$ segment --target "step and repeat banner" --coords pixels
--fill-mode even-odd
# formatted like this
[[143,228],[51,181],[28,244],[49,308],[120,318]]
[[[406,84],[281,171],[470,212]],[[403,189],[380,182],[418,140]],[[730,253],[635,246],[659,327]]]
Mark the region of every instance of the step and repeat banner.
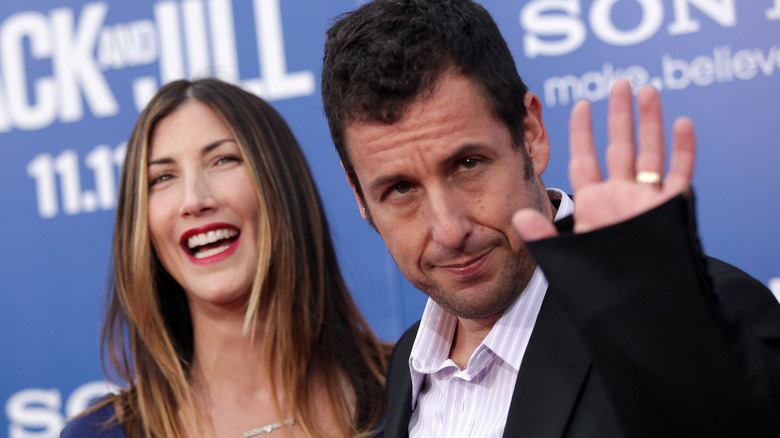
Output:
[[[319,82],[324,34],[333,18],[360,5],[357,0],[199,0],[123,1],[38,0],[0,3],[0,243],[0,403],[0,437],[57,437],[65,418],[80,411],[90,399],[108,390],[100,365],[99,342],[119,173],[124,159],[125,144],[139,111],[161,85],[175,79],[212,75],[240,84],[270,101],[288,121],[308,157],[327,210],[342,267],[359,306],[380,338],[394,340],[420,316],[426,297],[403,280],[376,233],[362,221],[332,145],[321,106]],[[593,101],[597,137],[604,151],[606,98],[616,78],[629,77],[635,85],[653,85],[661,90],[668,133],[676,116],[689,115],[696,123],[699,149],[695,179],[701,235],[706,252],[742,268],[777,291],[780,205],[777,184],[780,167],[780,0],[485,0],[515,55],[520,74],[545,105],[544,117],[552,142],[551,163],[544,178],[547,186],[570,190],[566,171],[568,159],[567,125],[572,103],[582,98]]]

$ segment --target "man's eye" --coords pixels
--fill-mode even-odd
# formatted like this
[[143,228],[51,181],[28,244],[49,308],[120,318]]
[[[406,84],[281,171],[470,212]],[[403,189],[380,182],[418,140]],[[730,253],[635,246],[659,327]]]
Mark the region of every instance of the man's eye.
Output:
[[460,164],[461,166],[466,169],[472,169],[478,165],[479,162],[480,161],[474,158],[466,158],[462,160],[461,159]]
[[402,194],[408,193],[411,189],[411,185],[409,183],[403,182],[402,183],[398,183],[393,186],[391,190],[397,193]]
[[385,199],[389,197],[396,196],[401,196],[406,194],[410,192],[413,188],[411,184],[407,182],[400,182],[394,184],[388,188],[384,194],[383,193],[382,199]]

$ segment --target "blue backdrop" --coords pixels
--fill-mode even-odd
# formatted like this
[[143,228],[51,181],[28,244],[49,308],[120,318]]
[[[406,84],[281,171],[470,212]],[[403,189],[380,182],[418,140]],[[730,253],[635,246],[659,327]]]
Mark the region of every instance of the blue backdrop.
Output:
[[[177,78],[211,74],[240,83],[269,100],[286,117],[307,155],[326,205],[342,267],[358,304],[379,336],[391,341],[419,317],[426,297],[403,280],[375,232],[362,221],[330,140],[319,96],[319,79],[324,33],[333,18],[360,5],[356,0],[209,0],[119,1],[38,0],[0,3],[0,239],[6,249],[0,252],[0,364],[0,400],[5,408],[0,418],[0,437],[57,437],[64,418],[80,410],[89,398],[106,390],[99,360],[99,329],[104,301],[118,176],[126,140],[142,105],[164,83]],[[598,141],[604,146],[604,117],[607,92],[614,79],[628,75],[636,85],[653,84],[663,91],[667,132],[676,116],[692,116],[697,128],[699,152],[695,177],[701,233],[706,252],[739,266],[768,285],[778,276],[779,210],[775,185],[780,167],[778,104],[780,90],[780,0],[540,0],[516,1],[486,0],[482,3],[493,13],[513,51],[522,76],[545,105],[544,119],[552,140],[551,164],[544,177],[547,186],[568,189],[567,119],[573,101],[582,98],[593,100]]]

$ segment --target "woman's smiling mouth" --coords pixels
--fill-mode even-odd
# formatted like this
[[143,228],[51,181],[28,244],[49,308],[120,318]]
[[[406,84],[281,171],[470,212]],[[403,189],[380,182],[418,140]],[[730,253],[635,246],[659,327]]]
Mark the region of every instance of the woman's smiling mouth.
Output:
[[[211,224],[202,228],[189,230],[180,238],[180,244],[190,258],[199,263],[206,263],[220,260],[228,255],[232,253],[231,248],[234,250],[239,239],[240,233],[239,229],[233,226],[226,224]],[[215,257],[221,255],[225,256],[223,257]]]

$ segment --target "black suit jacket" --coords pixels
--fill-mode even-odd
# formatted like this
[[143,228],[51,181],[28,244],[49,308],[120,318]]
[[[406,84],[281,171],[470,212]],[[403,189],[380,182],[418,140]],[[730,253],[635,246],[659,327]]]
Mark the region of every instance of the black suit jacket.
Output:
[[[504,437],[641,437],[780,436],[780,306],[764,285],[728,264],[701,256],[690,202],[681,197],[630,221],[592,233],[576,235],[564,232],[561,236],[528,245],[550,282],[516,384],[506,423]],[[387,384],[388,407],[384,437],[406,437],[411,411],[411,383],[408,360],[419,323],[407,331],[396,346],[390,361]]]

